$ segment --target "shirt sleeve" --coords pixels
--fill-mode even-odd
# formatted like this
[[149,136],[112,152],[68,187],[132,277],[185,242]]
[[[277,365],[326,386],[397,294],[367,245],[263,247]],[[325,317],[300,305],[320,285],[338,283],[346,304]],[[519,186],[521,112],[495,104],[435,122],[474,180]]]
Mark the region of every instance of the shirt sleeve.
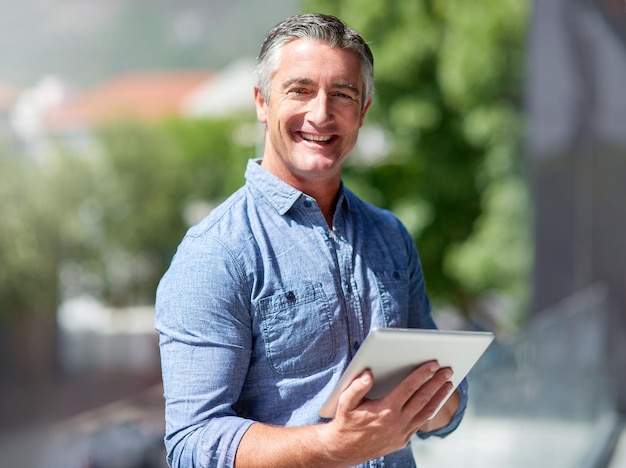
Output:
[[[407,231],[407,246],[409,253],[409,269],[411,273],[410,284],[410,307],[409,326],[415,328],[437,328],[435,323],[432,317],[430,303],[426,290],[424,277],[418,253]],[[418,437],[425,439],[432,436],[436,436],[443,437],[453,432],[459,425],[464,415],[467,406],[468,398],[468,384],[466,379],[463,379],[457,388],[460,399],[459,408],[448,425],[435,431],[429,432],[417,432]]]
[[231,253],[219,242],[206,236],[194,236],[188,234],[181,244],[168,271],[162,279],[157,290],[155,325],[160,334],[160,347],[164,388],[166,429],[165,442],[170,466],[187,468],[220,466],[227,467],[233,466],[237,448],[242,437],[253,421],[238,417],[233,408],[239,397],[250,359],[251,339],[249,301],[246,297],[246,282]]

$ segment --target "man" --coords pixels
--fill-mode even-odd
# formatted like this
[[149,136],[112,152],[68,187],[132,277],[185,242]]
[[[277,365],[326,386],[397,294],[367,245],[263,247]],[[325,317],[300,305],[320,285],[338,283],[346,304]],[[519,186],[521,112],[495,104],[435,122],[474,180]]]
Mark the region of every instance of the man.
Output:
[[317,413],[372,326],[434,328],[417,252],[407,231],[392,214],[364,203],[341,184],[341,168],[355,143],[373,92],[373,59],[369,48],[357,33],[332,16],[304,15],[287,19],[271,31],[260,52],[254,96],[258,118],[266,127],[263,158],[248,163],[246,184],[186,235],[157,291],[156,326],[160,333],[166,410],[168,462],[175,467],[284,467],[414,466],[409,440],[413,436],[446,435],[458,426],[466,404],[465,381],[434,418],[429,419],[450,388],[451,369],[440,369],[435,361],[419,367],[388,396],[375,401],[364,398],[374,381],[367,370],[342,393],[334,420],[321,420]]

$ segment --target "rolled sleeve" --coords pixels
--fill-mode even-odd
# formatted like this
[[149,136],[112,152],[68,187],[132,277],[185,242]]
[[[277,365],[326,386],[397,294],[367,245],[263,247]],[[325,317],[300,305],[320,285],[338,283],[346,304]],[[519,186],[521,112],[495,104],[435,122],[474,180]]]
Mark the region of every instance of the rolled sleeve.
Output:
[[223,467],[233,467],[236,453],[240,441],[247,429],[255,422],[236,417],[222,417],[210,420],[204,425],[179,436],[166,437],[165,442],[168,453],[168,463],[172,468]]
[[242,279],[227,251],[219,242],[188,235],[181,245],[168,271],[160,283],[157,292],[155,326],[160,334],[160,345],[166,412],[166,430],[165,443],[168,454],[168,461],[172,467],[192,467],[233,466],[239,441],[253,421],[238,417],[233,408],[239,397],[250,359],[251,337],[249,317]]

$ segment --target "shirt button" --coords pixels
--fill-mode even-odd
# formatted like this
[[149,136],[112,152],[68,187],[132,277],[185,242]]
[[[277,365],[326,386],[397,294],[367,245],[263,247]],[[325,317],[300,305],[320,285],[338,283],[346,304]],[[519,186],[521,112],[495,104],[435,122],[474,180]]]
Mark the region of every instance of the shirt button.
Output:
[[296,298],[294,292],[292,291],[290,291],[286,293],[286,299],[289,301],[295,301]]
[[304,201],[303,205],[305,206],[303,207],[309,208],[313,205],[312,204],[309,200],[305,200],[307,201]]

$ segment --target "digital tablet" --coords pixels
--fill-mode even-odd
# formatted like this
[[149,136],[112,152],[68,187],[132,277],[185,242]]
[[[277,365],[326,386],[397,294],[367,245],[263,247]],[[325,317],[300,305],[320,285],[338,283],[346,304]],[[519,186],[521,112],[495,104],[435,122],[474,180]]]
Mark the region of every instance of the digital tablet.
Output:
[[[450,367],[454,373],[450,381],[454,387],[446,399],[450,396],[488,347],[494,338],[494,333],[488,332],[452,331],[420,329],[374,328],[370,332],[343,374],[340,380],[318,414],[324,418],[334,418],[339,396],[355,378],[365,370],[370,369],[374,378],[374,385],[366,397],[370,399],[378,399],[386,395],[393,389],[412,371],[421,364],[435,359],[441,367]],[[437,411],[444,405],[444,400]]]

